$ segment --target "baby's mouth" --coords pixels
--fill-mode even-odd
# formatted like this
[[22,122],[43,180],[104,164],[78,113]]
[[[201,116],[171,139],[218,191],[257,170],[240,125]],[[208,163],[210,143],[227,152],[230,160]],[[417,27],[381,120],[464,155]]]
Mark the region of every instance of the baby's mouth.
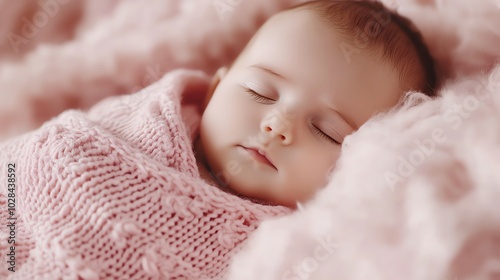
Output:
[[259,162],[260,162],[273,168],[277,170],[277,169],[270,159],[269,158],[265,151],[261,148],[257,147],[251,147],[239,146],[241,147],[253,158]]

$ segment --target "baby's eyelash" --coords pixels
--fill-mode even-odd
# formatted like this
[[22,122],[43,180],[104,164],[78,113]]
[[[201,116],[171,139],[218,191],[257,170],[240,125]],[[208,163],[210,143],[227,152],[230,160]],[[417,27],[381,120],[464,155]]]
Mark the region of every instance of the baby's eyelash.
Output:
[[338,145],[341,145],[341,143],[332,138],[326,134],[318,128],[315,126],[314,126],[316,134],[317,134],[324,139]]
[[267,97],[263,96],[259,94],[253,90],[249,88],[245,87],[245,91],[249,93],[252,97],[253,98],[258,102],[263,103],[269,103],[274,101],[274,100]]

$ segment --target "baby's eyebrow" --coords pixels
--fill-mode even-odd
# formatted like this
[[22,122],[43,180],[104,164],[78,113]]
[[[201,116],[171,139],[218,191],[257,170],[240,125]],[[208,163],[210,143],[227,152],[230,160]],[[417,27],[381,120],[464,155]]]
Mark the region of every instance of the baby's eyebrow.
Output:
[[280,74],[272,70],[268,67],[260,64],[255,64],[248,67],[251,68],[255,68],[260,69],[260,70],[268,73],[281,79],[287,80],[287,78],[286,78]]

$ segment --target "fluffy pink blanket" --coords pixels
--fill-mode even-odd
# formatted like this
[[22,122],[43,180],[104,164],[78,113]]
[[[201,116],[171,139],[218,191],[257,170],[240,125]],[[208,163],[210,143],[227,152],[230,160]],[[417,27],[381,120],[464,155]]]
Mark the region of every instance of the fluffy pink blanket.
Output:
[[[243,251],[235,257],[228,279],[385,279],[433,280],[498,279],[500,274],[500,216],[497,205],[499,199],[500,137],[500,69],[494,67],[500,57],[500,3],[495,0],[472,1],[466,0],[383,0],[387,4],[412,19],[419,28],[438,63],[442,84],[439,98],[413,106],[424,99],[415,94],[410,98],[405,109],[374,119],[346,140],[339,167],[327,185],[316,198],[292,215],[263,223]],[[234,58],[262,22],[272,14],[298,2],[293,0],[264,1],[194,0],[149,1],[147,5],[133,1],[47,1],[56,3],[59,10],[34,32],[23,35],[23,29],[44,6],[35,2],[5,1],[0,4],[2,13],[0,30],[25,37],[14,48],[9,36],[1,37],[0,92],[0,135],[4,138],[35,128],[44,121],[70,107],[87,108],[106,96],[133,92],[160,78],[164,73],[177,68],[197,68],[209,74]]]

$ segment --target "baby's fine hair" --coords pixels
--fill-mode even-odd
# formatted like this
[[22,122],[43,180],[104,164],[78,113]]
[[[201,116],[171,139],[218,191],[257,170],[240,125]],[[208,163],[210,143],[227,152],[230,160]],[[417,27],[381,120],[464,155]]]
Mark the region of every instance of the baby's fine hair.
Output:
[[436,80],[436,74],[433,59],[419,32],[410,20],[388,9],[381,2],[363,0],[359,1],[351,0],[317,0],[300,4],[292,8],[309,10],[315,13],[322,19],[336,28],[342,37],[350,42],[346,48],[348,52],[350,47],[353,53],[362,49],[366,49],[381,55],[381,59],[387,59],[399,74],[400,82],[405,90],[413,90],[422,92],[429,96],[435,96]]

